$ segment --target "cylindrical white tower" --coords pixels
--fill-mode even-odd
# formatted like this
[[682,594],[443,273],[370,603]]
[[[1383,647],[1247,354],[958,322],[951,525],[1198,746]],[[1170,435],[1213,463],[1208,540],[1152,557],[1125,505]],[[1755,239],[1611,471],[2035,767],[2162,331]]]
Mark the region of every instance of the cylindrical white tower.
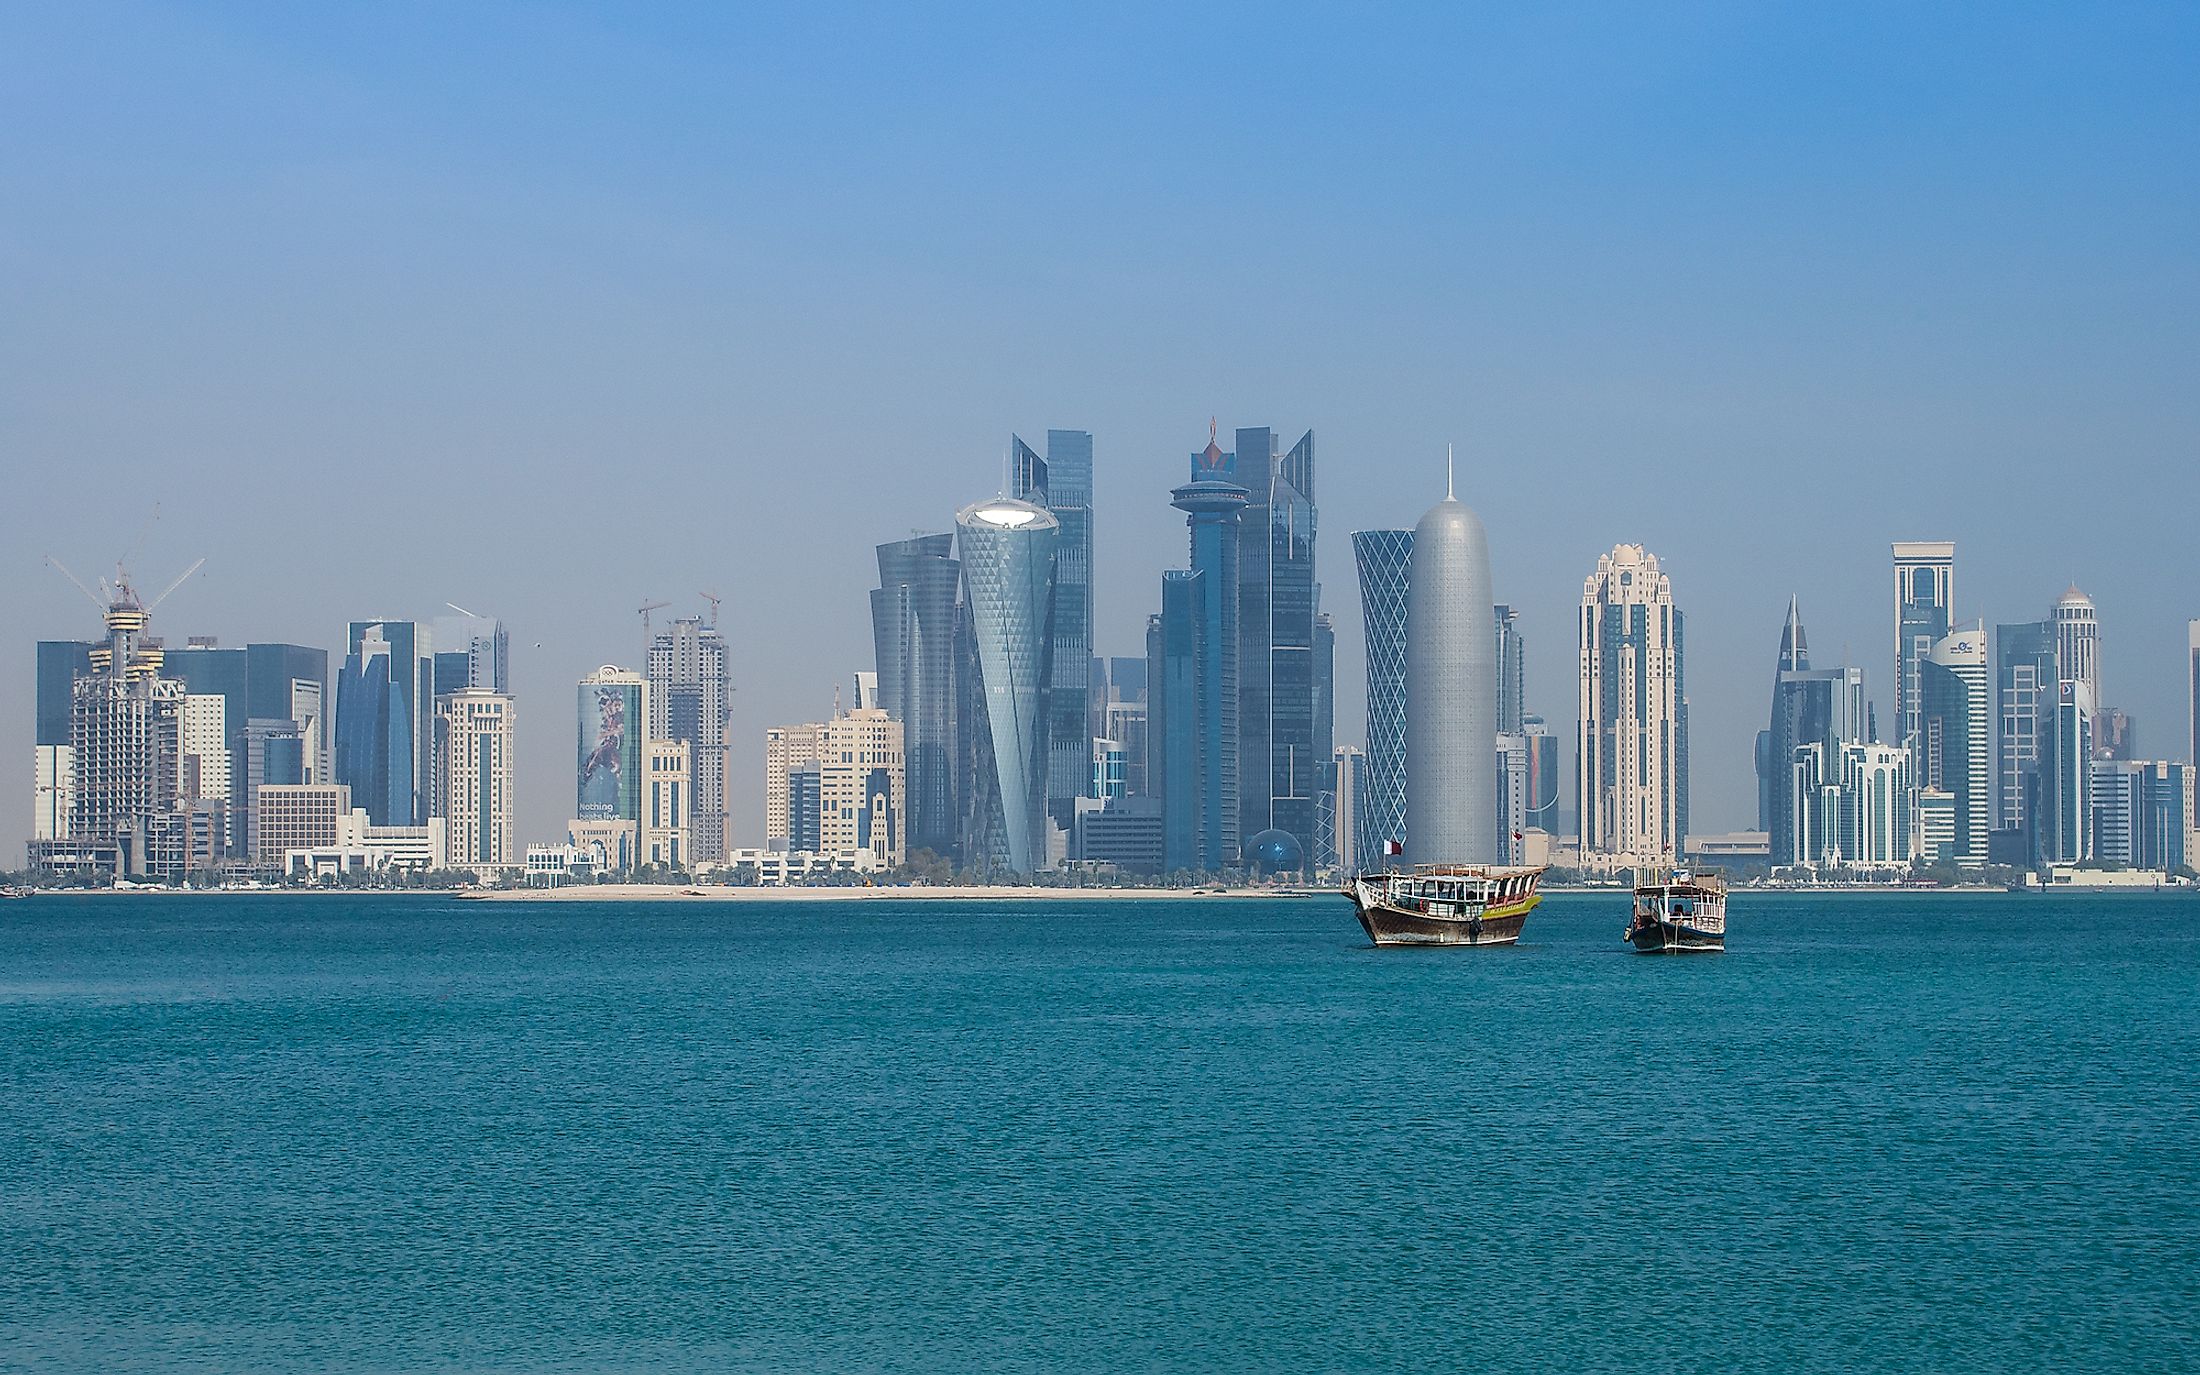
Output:
[[1486,535],[1481,520],[1450,493],[1416,525],[1411,557],[1407,624],[1406,851],[1414,863],[1488,863],[1496,853],[1496,680],[1493,606]]

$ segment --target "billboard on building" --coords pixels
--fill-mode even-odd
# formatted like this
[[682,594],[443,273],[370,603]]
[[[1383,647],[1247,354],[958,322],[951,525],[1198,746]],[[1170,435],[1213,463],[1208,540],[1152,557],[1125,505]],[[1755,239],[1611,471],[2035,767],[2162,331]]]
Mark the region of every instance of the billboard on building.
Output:
[[616,820],[639,821],[641,815],[643,722],[642,715],[642,683],[583,683],[580,687],[576,818],[587,821]]

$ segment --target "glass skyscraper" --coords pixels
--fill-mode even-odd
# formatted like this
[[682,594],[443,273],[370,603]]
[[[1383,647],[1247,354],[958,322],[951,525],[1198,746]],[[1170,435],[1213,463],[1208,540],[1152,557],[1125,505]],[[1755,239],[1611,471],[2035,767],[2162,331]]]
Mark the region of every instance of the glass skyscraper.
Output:
[[1049,509],[1060,527],[1056,564],[1048,711],[1047,811],[1051,820],[1066,833],[1074,824],[1075,798],[1091,795],[1092,706],[1091,693],[1093,528],[1093,439],[1088,431],[1048,429],[1046,458],[1042,459],[1019,438],[1013,437],[1012,497]]
[[1238,428],[1232,463],[1233,480],[1247,489],[1248,502],[1239,523],[1238,614],[1238,835],[1250,836],[1273,827],[1293,834],[1308,855],[1315,852],[1317,798],[1331,761],[1318,745],[1328,728],[1318,723],[1313,661],[1318,591],[1315,564],[1315,444],[1310,430],[1286,453],[1271,428]]
[[2049,621],[1997,625],[1995,636],[1994,708],[1996,717],[1994,830],[2006,837],[2000,841],[2002,861],[2029,865],[2037,861],[2039,842],[2037,830],[2039,768],[2046,750],[2045,732],[2051,730],[2057,683],[2055,626]]
[[347,650],[337,683],[334,782],[350,788],[354,807],[365,810],[377,826],[425,825],[429,812],[434,743],[432,714],[433,658],[428,636],[415,621],[353,621],[348,626]]
[[1792,597],[1778,655],[1769,728],[1763,766],[1768,772],[1762,783],[1770,813],[1768,831],[1771,863],[1776,866],[1816,862],[1825,848],[1827,821],[1817,803],[1829,778],[1836,773],[1846,745],[1865,743],[1866,711],[1863,670],[1855,667],[1813,671],[1797,602]]
[[1206,601],[1203,571],[1173,569],[1162,574],[1161,612],[1148,622],[1148,793],[1163,802],[1163,873],[1202,871],[1201,837],[1203,764],[1208,760],[1198,733],[1202,658],[1202,608]]
[[[184,682],[187,694],[223,698],[223,739],[229,759],[229,848],[236,854],[251,854],[253,787],[258,782],[283,781],[293,769],[292,754],[297,754],[301,782],[322,782],[326,759],[327,651],[290,644],[264,643],[229,649],[204,643],[166,652],[163,672]],[[254,740],[280,740],[272,771],[266,757],[253,758]]]
[[[988,766],[978,781],[985,833],[997,839],[986,859],[1018,874],[1034,874],[1047,865],[1048,699],[1052,666],[1055,571],[1061,525],[1045,507],[1012,499],[998,499],[966,506],[957,516],[958,544],[979,691],[975,699],[984,719],[971,725],[984,733]],[[1087,741],[1085,765],[1089,776],[1089,741],[1080,712],[1079,737]],[[1080,675],[1090,671],[1086,656],[1077,660]]]
[[1498,734],[1521,735],[1524,713],[1524,643],[1518,622],[1518,615],[1510,606],[1499,604],[1494,607],[1495,659],[1498,677],[1497,692],[1497,712]]
[[961,565],[953,556],[953,536],[943,532],[877,546],[881,586],[870,594],[879,705],[903,725],[909,846],[946,857],[959,853],[962,806],[956,762],[956,635],[960,615]]
[[1352,537],[1358,571],[1365,627],[1367,742],[1366,787],[1362,803],[1361,849],[1371,863],[1384,857],[1386,844],[1404,843],[1406,819],[1406,629],[1413,531],[1407,530],[1356,531]]
[[1235,456],[1221,451],[1211,435],[1207,448],[1191,457],[1191,482],[1172,491],[1172,504],[1188,514],[1191,571],[1199,577],[1176,585],[1177,614],[1197,621],[1189,639],[1169,615],[1170,580],[1164,582],[1163,640],[1172,645],[1190,644],[1196,657],[1188,724],[1184,705],[1172,699],[1166,706],[1167,731],[1161,746],[1166,751],[1179,740],[1189,740],[1198,757],[1196,776],[1187,793],[1173,774],[1165,782],[1165,836],[1189,825],[1194,839],[1193,870],[1218,871],[1239,861],[1242,779],[1240,730],[1246,718],[1241,696],[1242,520],[1250,493],[1235,481]]

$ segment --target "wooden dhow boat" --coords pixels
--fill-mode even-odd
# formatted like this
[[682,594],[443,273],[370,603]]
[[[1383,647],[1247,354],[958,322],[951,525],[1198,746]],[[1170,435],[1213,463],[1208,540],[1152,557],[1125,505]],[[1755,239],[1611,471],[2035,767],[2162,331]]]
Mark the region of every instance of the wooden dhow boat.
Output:
[[1376,945],[1510,945],[1517,941],[1529,913],[1541,902],[1537,887],[1548,866],[1418,865],[1411,870],[1358,875],[1348,881],[1344,890],[1353,902],[1362,927]]
[[1683,953],[1716,953],[1724,951],[1726,885],[1722,874],[1663,866],[1636,869],[1632,919],[1624,937],[1638,952],[1652,954]]

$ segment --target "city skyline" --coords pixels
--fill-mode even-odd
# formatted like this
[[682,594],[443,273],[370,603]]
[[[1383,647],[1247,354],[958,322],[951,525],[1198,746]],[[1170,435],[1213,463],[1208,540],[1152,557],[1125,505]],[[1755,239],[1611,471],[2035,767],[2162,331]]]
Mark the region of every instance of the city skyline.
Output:
[[[686,616],[720,593],[733,639],[770,648],[770,674],[736,664],[730,808],[737,837],[760,840],[761,728],[817,715],[816,696],[867,658],[871,546],[949,525],[956,503],[995,487],[1004,434],[1070,425],[1095,436],[1094,642],[1104,656],[1140,654],[1154,571],[1179,563],[1182,526],[1154,501],[1207,415],[1272,418],[1320,431],[1326,591],[1342,666],[1361,662],[1344,537],[1407,524],[1437,496],[1442,445],[1459,441],[1461,490],[1490,525],[1493,595],[1521,614],[1530,702],[1570,741],[1572,584],[1616,541],[1653,548],[1688,594],[1694,831],[1749,824],[1766,639],[1792,594],[1809,606],[1820,660],[1861,664],[1889,720],[1885,544],[1950,539],[1964,552],[1954,614],[1991,625],[2033,621],[2074,581],[2099,605],[2110,697],[2137,718],[2143,754],[2177,755],[2187,716],[2179,558],[2200,496],[2188,369],[2200,324],[2190,272],[2189,14],[2000,15],[1989,65],[1968,28],[1915,17],[1614,13],[1594,46],[1556,19],[1428,13],[1248,34],[1216,17],[1081,17],[1059,32],[1005,15],[880,21],[902,60],[838,52],[825,19],[786,17],[759,30],[692,11],[639,19],[613,42],[536,17],[183,14],[122,5],[113,24],[17,10],[3,21],[7,254],[23,287],[0,334],[0,440],[17,483],[0,515],[1,645],[92,638],[80,605],[37,556],[96,566],[122,552],[156,500],[164,520],[129,557],[153,578],[212,556],[157,617],[161,635],[316,646],[340,660],[346,619],[435,616],[447,601],[491,610],[510,627],[526,835],[561,826],[571,683],[603,662],[640,666],[634,607],[667,598]],[[1193,100],[1218,51],[1307,77],[1300,100],[1258,113]],[[1336,189],[1248,242],[1209,231],[1215,201],[1248,181]],[[2114,507],[2115,538],[2079,538],[2055,502],[2072,472],[2102,472],[2148,498]],[[0,743],[24,757],[33,709],[20,689],[0,695]],[[704,79],[753,46],[786,84]],[[1338,741],[1361,739],[1362,683],[1338,672]],[[485,46],[514,60],[458,81],[437,55]],[[28,833],[26,789],[3,789],[0,834]],[[1149,120],[1197,132],[1179,141],[1143,138]],[[1056,99],[1065,52],[1083,101]]]
[[[762,738],[763,723],[744,721],[738,708],[728,728],[728,753],[732,758],[728,792],[728,812],[735,820],[736,826],[726,848],[749,848],[765,842],[761,809],[755,797],[763,772],[762,750],[749,748]],[[2111,647],[2104,651],[2095,650],[2102,634],[2092,598],[2066,583],[2066,592],[2052,604],[2068,611],[2072,605],[2082,605],[2082,610],[2071,617],[2078,627],[2074,641],[2083,645],[2089,671],[2096,680],[2101,676],[2100,663],[2091,656],[2101,654],[2110,665],[2122,670],[2117,679],[2129,692],[2119,689],[2114,695],[2116,700],[2105,703],[2089,692],[2093,712],[2105,713],[2110,706],[2122,707],[2122,702],[2141,700],[2157,694],[2148,691],[2149,684],[2129,671],[2127,663],[2134,649],[2142,652],[2148,647],[2131,645],[2115,627],[2117,618],[2111,612]],[[563,834],[563,821],[543,822],[538,819],[562,809],[547,796],[558,790],[545,786],[546,778],[559,776],[554,768],[538,761],[540,737],[548,723],[529,720],[530,713],[522,713],[521,718],[533,727],[522,736],[524,742],[519,749],[520,794],[517,800],[517,810],[522,840],[553,838]],[[2139,736],[2138,755],[2147,758],[2186,759],[2190,741],[2175,738],[2186,732],[2187,681],[2168,681],[2159,685],[2168,689],[2163,695],[2171,698],[2167,722],[2150,712],[2133,711],[2132,716],[2137,720]],[[1558,670],[1549,661],[1553,656],[1548,635],[1522,635],[1516,608],[1500,606],[1500,615],[1510,615],[1514,622],[1511,634],[1516,638],[1526,638],[1536,647],[1523,657],[1535,671],[1522,674],[1530,684],[1553,684],[1561,701],[1545,701],[1553,694],[1550,688],[1530,686],[1524,694],[1528,706],[1541,706],[1543,710],[1535,713],[1559,723],[1570,720],[1563,710],[1563,698],[1573,693],[1574,685],[1557,679]],[[1350,641],[1354,659],[1342,677],[1350,685],[1339,698],[1358,699],[1364,687],[1363,664],[1356,659],[1361,652],[1360,588],[1349,571],[1342,579],[1333,576],[1331,583],[1351,596],[1353,605],[1342,608],[1346,640]],[[225,637],[200,635],[189,629],[195,622],[186,622],[187,638],[192,642],[188,647],[178,644],[176,635],[169,633],[169,625],[180,615],[172,603],[162,609],[148,633],[167,644],[169,654],[182,658],[207,652],[209,647],[201,641],[214,641],[225,651],[246,647]],[[1733,805],[1730,797],[1727,807],[1714,823],[1697,818],[1690,821],[1689,830],[1698,833],[1749,829],[1754,823],[1755,815],[1742,815]],[[1866,673],[1864,700],[1890,724],[1882,733],[1893,743],[1891,690]],[[342,663],[346,656],[342,648],[328,651],[329,666],[326,693],[332,705],[340,699]],[[2175,656],[2164,679],[2185,679],[2190,671],[2184,652],[2190,634],[2181,636],[2169,649]],[[1348,727],[1340,710],[1337,742],[1365,746],[1364,715]],[[1560,801],[1565,814],[1572,815],[1577,805],[1571,791],[1575,761],[1570,755],[1562,761],[1562,771],[1568,775]],[[736,699],[745,691],[763,695],[757,690],[785,686],[768,677],[744,681],[737,674],[732,685]],[[337,744],[343,727],[336,725],[329,733],[328,747],[335,763],[334,783],[346,782],[342,760]],[[2004,735],[1998,727],[1991,735],[1992,765],[1997,777],[2007,772],[2008,765],[2002,757]],[[876,650],[876,643],[861,643],[851,646],[847,659],[850,664],[868,667]],[[2007,804],[2002,786],[1997,782],[1991,793],[1991,815],[1997,825],[2004,821]],[[1699,814],[1703,808],[1704,784],[1700,763],[1692,772],[1692,806]],[[1976,604],[1967,599],[1958,605],[1958,630],[1977,623]],[[349,623],[351,631],[356,634],[363,625],[414,624],[422,628],[422,639],[425,644],[429,639],[425,629],[438,618],[424,617],[419,622],[407,623],[378,621]],[[2005,635],[2022,627],[2015,623],[2002,623],[1995,627],[1992,643],[1998,655]],[[454,657],[446,651],[421,655],[419,670],[424,673],[437,661]],[[319,647],[269,644],[256,637],[250,643],[272,649],[281,648],[319,654]],[[1381,531],[1357,531],[1331,535],[1332,544],[1349,543],[1364,534],[1381,534]],[[177,599],[185,599],[188,592],[201,585],[205,576],[203,572],[178,591]],[[1735,792],[1734,779],[1722,778],[1714,782],[1715,792]],[[2042,610],[2039,619],[2051,642],[2055,639],[2054,624]],[[685,618],[685,625],[707,631],[704,615]],[[807,711],[814,715],[814,706],[797,706],[786,719],[797,719]],[[1965,566],[1965,585],[1972,588],[1967,552],[1957,557]],[[1742,780],[1754,789],[1758,783],[1752,765]],[[1990,589],[1983,594],[1997,603],[2011,600]],[[791,695],[806,700],[815,697],[797,685]],[[66,584],[56,572],[46,572],[45,576],[66,590]],[[426,723],[432,730],[433,700],[430,696]],[[1332,593],[1324,606],[1338,608],[1338,598]],[[743,755],[755,754],[754,769],[749,769]],[[1690,695],[1695,697],[1700,687],[1691,676]],[[1692,618],[1690,627],[1692,640],[1700,628]],[[451,617],[441,617],[436,629],[442,630]],[[1856,657],[1854,644],[1845,646],[1850,657]],[[427,750],[423,745],[420,757],[424,769]],[[927,539],[950,539],[946,534],[940,534]],[[80,636],[89,637],[89,631],[80,626]],[[2066,629],[2063,638],[2072,640],[2073,634]],[[26,661],[24,677],[28,679],[30,665]],[[332,709],[329,714],[332,721],[340,715]],[[563,728],[569,730],[574,723],[565,721]],[[1344,557],[1333,549],[1332,559]],[[500,636],[504,628],[501,622],[496,622]],[[1108,648],[1104,641],[1095,646],[1100,649]],[[1762,723],[1761,707],[1755,722]],[[564,690],[569,694],[572,686],[568,682]],[[668,632],[658,631],[659,641]],[[1742,678],[1751,679],[1752,675],[1743,672]],[[2060,578],[2050,578],[2049,582],[2065,581]],[[753,725],[756,742],[750,739]],[[1922,757],[1915,763],[1922,768]],[[363,798],[356,805],[366,806]],[[638,661],[644,656],[630,655]],[[1700,748],[1693,740],[1691,748]],[[1355,700],[1352,705],[1365,707]],[[537,641],[534,648],[544,647]],[[865,640],[873,637],[866,632]]]

